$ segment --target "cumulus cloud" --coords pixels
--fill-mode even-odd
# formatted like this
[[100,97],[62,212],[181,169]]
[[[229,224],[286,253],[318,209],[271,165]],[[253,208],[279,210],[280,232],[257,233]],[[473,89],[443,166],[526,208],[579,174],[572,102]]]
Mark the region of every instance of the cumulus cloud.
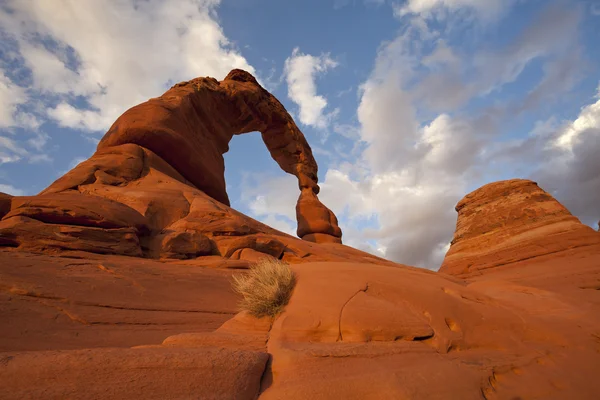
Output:
[[363,88],[364,92],[357,112],[359,121],[361,125],[361,139],[369,145],[365,155],[375,171],[387,171],[394,170],[402,164],[406,163],[407,159],[415,156],[413,146],[417,136],[417,123],[410,95],[403,90],[401,78],[398,71],[390,69],[384,77],[377,76],[366,82]]
[[[428,28],[413,24],[393,40],[382,45],[369,78],[362,86],[362,96],[357,112],[360,128],[359,134],[366,147],[358,161],[341,169],[330,168],[322,185],[321,199],[341,217],[342,225],[354,227],[375,219],[376,224],[358,231],[350,229],[352,242],[362,241],[394,261],[435,269],[440,265],[453,234],[456,218],[454,206],[465,194],[498,175],[497,170],[517,172],[516,164],[532,163],[544,166],[537,171],[526,165],[519,176],[538,180],[578,215],[584,216],[589,209],[598,218],[600,205],[595,174],[599,168],[596,130],[597,122],[596,104],[585,107],[573,122],[546,128],[547,134],[538,133],[523,141],[510,142],[501,128],[500,120],[517,107],[533,107],[538,98],[546,98],[550,92],[563,93],[571,88],[573,83],[561,79],[551,83],[551,76],[558,77],[562,71],[574,71],[570,62],[561,64],[560,57],[578,47],[577,29],[581,10],[551,4],[542,11],[534,22],[503,47],[494,49],[487,46],[474,54],[458,54],[453,47]],[[474,111],[464,107],[475,97],[490,97],[507,84],[518,80],[527,64],[535,59],[545,59],[545,77],[515,105],[503,104]],[[474,2],[431,2],[407,2],[407,4],[436,7],[475,6]],[[557,145],[569,145],[569,152]],[[551,168],[546,161],[554,160]]]
[[[169,85],[179,81],[207,75],[222,79],[231,68],[243,68],[254,74],[254,69],[227,39],[217,21],[215,11],[219,0],[181,0],[175,7],[172,3],[155,0],[141,2],[131,1],[59,0],[51,2],[28,0],[8,1],[0,8],[0,23],[8,38],[16,43],[16,50],[23,64],[32,74],[27,89],[46,96],[53,100],[46,104],[46,115],[62,126],[92,131],[105,131],[119,115],[131,106],[162,93]],[[0,93],[10,89],[18,95],[12,98],[23,98],[23,89],[3,80],[0,84]],[[2,121],[10,121],[5,114],[13,108],[3,107]],[[5,101],[5,94],[0,94],[0,101]]]
[[[415,143],[407,150],[417,154],[405,162],[397,164],[393,170],[378,171],[376,163],[365,173],[358,173],[356,177],[351,177],[354,171],[344,172],[329,169],[322,185],[321,199],[344,220],[351,224],[360,225],[356,219],[368,220],[375,217],[378,226],[359,232],[363,242],[376,241],[376,248],[385,249],[385,256],[398,262],[436,269],[444,255],[453,232],[455,219],[454,205],[467,191],[467,175],[471,173],[470,167],[475,164],[480,153],[480,145],[468,122],[453,119],[447,115],[441,115],[428,125],[418,129],[414,135]],[[384,137],[383,142],[389,141],[389,137]],[[359,238],[350,238],[356,242]]]
[[[595,138],[600,128],[600,99],[597,102],[583,107],[579,115],[574,121],[567,123],[565,127],[560,132],[554,143],[554,145],[572,154],[581,143],[586,142],[591,138]],[[600,98],[600,85],[599,85],[597,98]]]
[[326,53],[316,56],[301,53],[299,48],[295,48],[290,57],[285,60],[284,72],[288,88],[288,96],[293,102],[299,106],[299,119],[302,124],[322,129],[326,128],[336,114],[335,110],[325,114],[325,109],[328,104],[327,99],[323,96],[317,94],[316,80],[317,76],[324,73],[333,68],[337,67],[338,63],[334,60]]
[[241,189],[241,203],[245,205],[249,215],[274,228],[294,236],[296,235],[296,223],[295,206],[300,193],[296,177],[292,175],[282,173],[275,176],[268,173],[243,173]]
[[584,106],[574,119],[560,122],[554,116],[545,121],[538,121],[533,129],[526,138],[513,140],[490,148],[487,154],[489,162],[504,165],[512,165],[527,171],[523,176],[534,180],[545,190],[549,192],[585,224],[596,227],[600,216],[600,179],[598,175],[600,167],[600,100],[595,100]]
[[[432,1],[428,2],[410,1],[405,4],[410,23],[392,40],[381,44],[369,77],[359,88],[360,101],[356,113],[358,126],[336,121],[332,129],[355,144],[351,158],[328,156],[330,164],[321,183],[320,199],[338,215],[346,244],[404,263],[437,270],[449,246],[456,224],[455,204],[467,193],[492,180],[520,177],[536,180],[586,223],[595,224],[600,217],[600,182],[596,172],[600,169],[600,101],[591,102],[571,121],[558,121],[554,118],[539,123],[526,139],[515,139],[508,123],[514,115],[534,110],[544,102],[545,107],[572,89],[579,78],[583,64],[578,29],[581,19],[581,9],[558,2],[546,4],[534,19],[511,39],[498,46],[474,42],[469,54],[444,37],[444,31],[465,8],[485,16],[482,6],[499,13],[506,2]],[[291,225],[295,200],[295,183],[292,177],[287,190],[280,179],[266,179],[254,185],[255,195],[247,198],[253,213],[263,218],[286,217]],[[521,78],[525,69],[535,61],[540,61],[542,73],[538,80],[529,80],[517,97],[503,96],[505,87]],[[305,99],[317,96],[313,74],[305,73],[311,89]],[[442,9],[450,17],[442,21],[428,18]],[[324,107],[312,108],[315,122],[327,104],[316,102]],[[485,107],[473,108],[469,104],[475,99],[484,99]]]
[[[335,122],[332,130],[355,142],[353,158],[329,157],[331,163],[322,180],[320,198],[340,219],[345,243],[402,263],[434,269],[439,267],[452,239],[456,221],[455,205],[464,195],[493,179],[520,177],[535,179],[587,223],[600,216],[598,148],[598,103],[588,104],[573,121],[540,123],[526,139],[514,139],[505,122],[513,115],[535,109],[544,101],[546,107],[555,99],[572,89],[578,80],[583,62],[578,34],[582,10],[557,2],[547,4],[534,19],[510,40],[498,46],[474,42],[468,53],[446,38],[445,32],[465,10],[483,17],[502,14],[508,2],[445,1],[431,0],[405,2],[405,14],[410,21],[395,39],[381,44],[369,77],[359,88],[360,100],[357,110],[358,126]],[[281,199],[281,182],[264,180],[257,186],[262,198],[255,197],[251,203],[253,212],[262,216],[282,215],[292,209],[296,198]],[[542,73],[538,81],[529,81],[517,98],[497,96],[506,86],[520,79],[526,67],[535,61],[540,61]],[[314,83],[315,57],[307,56],[303,70],[306,80],[296,79],[294,83],[305,81],[310,89],[294,93],[304,93],[304,100],[318,97]],[[327,105],[326,101],[317,101],[311,110],[313,126]],[[473,108],[468,105],[475,99],[486,99],[489,106]],[[447,19],[434,18],[440,11]]]
[[537,181],[545,188],[551,192],[573,213],[585,223],[595,227],[600,219],[600,177],[598,173],[600,169],[600,89],[599,87],[598,100],[583,107],[575,119],[556,126],[554,130],[550,127],[539,135],[521,143],[519,147],[531,148],[531,142],[541,137],[544,142],[543,146],[535,146],[539,151],[530,155],[539,159],[539,167],[531,173],[532,178]]

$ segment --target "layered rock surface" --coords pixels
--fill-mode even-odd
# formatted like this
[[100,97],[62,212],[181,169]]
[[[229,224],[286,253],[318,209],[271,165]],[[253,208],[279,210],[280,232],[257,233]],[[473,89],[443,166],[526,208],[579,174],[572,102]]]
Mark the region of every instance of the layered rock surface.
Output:
[[563,206],[534,182],[528,180],[516,179],[488,184],[465,196],[456,206],[458,216],[455,234],[439,272],[465,277],[481,274],[484,269],[507,267],[513,263],[547,255],[561,256],[564,252],[590,252],[595,255],[600,250],[600,235],[590,227],[584,225]]
[[[19,257],[29,265],[15,265],[1,281],[20,283],[8,295],[14,298],[6,303],[9,309],[35,303],[38,314],[26,316],[16,310],[8,317],[39,331],[40,337],[23,348],[28,331],[0,351],[0,398],[121,398],[140,396],[147,398],[175,398],[306,399],[429,399],[433,398],[488,399],[594,399],[600,389],[600,382],[595,378],[600,367],[600,302],[589,282],[600,282],[599,255],[584,257],[567,269],[561,259],[543,260],[523,265],[522,272],[484,280],[485,276],[469,281],[406,266],[340,262],[305,263],[292,266],[299,279],[290,302],[279,317],[258,319],[241,312],[214,331],[190,323],[201,315],[191,311],[218,305],[216,298],[203,298],[205,291],[228,293],[228,289],[191,277],[204,271],[212,274],[225,271],[191,268],[187,272],[180,266],[143,259],[145,272],[156,276],[141,279],[135,275],[140,265],[125,266],[126,257],[100,256],[93,260],[76,260],[82,264],[67,282],[55,284],[51,279],[35,277],[38,266],[51,258],[19,252]],[[174,335],[154,342],[141,339],[162,322]],[[130,288],[146,295],[119,290],[127,285],[114,275],[135,276],[138,286]],[[101,338],[119,329],[129,334],[127,341]],[[86,304],[77,303],[75,291],[87,290],[90,298]],[[158,282],[169,282],[166,300],[157,295]],[[93,331],[102,347],[84,350]],[[52,331],[54,312],[65,327],[64,332]],[[148,307],[156,310],[127,315],[127,309]],[[92,267],[109,263],[115,274]],[[66,258],[54,257],[52,269],[66,262]],[[120,299],[95,299],[121,291]],[[146,345],[120,349],[136,339]],[[52,339],[57,333],[73,339],[62,342]],[[116,324],[104,326],[101,332],[97,322],[105,320]],[[188,311],[175,317],[175,304]],[[195,286],[197,297],[182,288]],[[88,335],[88,341],[79,339],[78,335]],[[122,306],[123,299],[132,305]],[[99,375],[103,384],[97,385]]]
[[[0,199],[0,245],[49,253],[80,250],[106,254],[181,259],[213,256],[257,259],[256,252],[293,262],[330,258],[328,249],[318,256],[320,247],[310,246],[307,242],[341,244],[342,234],[335,215],[318,200],[317,165],[304,136],[280,102],[258,84],[249,73],[234,69],[222,82],[209,78],[200,78],[178,84],[161,96],[129,109],[113,125],[101,141],[95,154],[59,179],[36,197],[12,197],[3,194]],[[223,155],[232,136],[258,130],[273,158],[283,170],[297,177],[300,193],[297,207],[298,233],[304,242],[277,231],[231,209],[225,188]],[[344,254],[342,248],[333,253]],[[365,253],[360,257],[373,258]]]

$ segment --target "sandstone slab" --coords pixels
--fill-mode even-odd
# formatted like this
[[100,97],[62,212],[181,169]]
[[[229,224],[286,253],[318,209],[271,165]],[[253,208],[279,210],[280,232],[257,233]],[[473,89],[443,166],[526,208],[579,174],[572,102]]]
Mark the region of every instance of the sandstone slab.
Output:
[[160,399],[188,399],[192,398],[213,399],[255,399],[260,387],[260,382],[268,357],[267,353],[211,348],[166,348],[113,349],[86,349],[82,350],[0,353],[0,382],[2,386],[0,398],[5,399],[29,398],[46,399],[122,399],[129,398]]

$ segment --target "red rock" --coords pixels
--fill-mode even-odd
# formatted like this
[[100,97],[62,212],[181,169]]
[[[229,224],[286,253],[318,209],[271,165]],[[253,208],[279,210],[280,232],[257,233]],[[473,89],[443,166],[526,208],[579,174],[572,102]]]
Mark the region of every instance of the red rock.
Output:
[[236,250],[231,258],[234,259],[244,260],[248,261],[253,264],[266,260],[271,261],[277,260],[276,258],[268,254],[263,253],[250,248]]
[[312,191],[303,189],[296,206],[296,212],[298,223],[297,235],[302,239],[318,243],[341,243],[341,239],[342,233],[338,225],[337,219],[333,212],[323,205]]
[[174,232],[165,236],[162,241],[162,248],[161,257],[168,258],[180,258],[184,259],[189,258],[194,258],[206,255],[212,255],[214,246],[211,240],[203,234],[186,232]]
[[564,251],[575,248],[587,249],[592,252],[597,252],[600,247],[600,234],[582,223],[550,195],[538,187],[536,183],[528,180],[515,179],[488,184],[469,194],[457,204],[458,218],[454,238],[439,272],[462,276],[470,276],[491,268],[503,267],[519,261],[550,254],[558,255]]
[[[230,256],[234,251],[227,253],[228,244],[232,238],[241,238],[258,234],[267,235],[264,240],[279,244],[278,250],[263,250],[264,245],[250,239],[247,245],[260,252],[264,252],[279,257],[285,246],[289,259],[291,255],[297,255],[298,261],[305,262],[318,256],[320,260],[341,256],[344,252],[357,253],[353,249],[342,247],[334,252],[339,255],[334,256],[330,249],[321,249],[282,233],[252,219],[218,202],[192,186],[156,155],[135,145],[123,145],[95,155],[58,180],[40,195],[13,201],[13,210],[4,220],[12,216],[28,215],[53,224],[46,228],[51,243],[56,243],[54,233],[59,225],[53,223],[60,222],[65,226],[73,224],[85,224],[95,226],[133,226],[137,240],[134,250],[117,249],[113,254],[143,255],[150,258],[169,257],[170,251],[163,251],[163,241],[166,235],[175,235],[179,232],[208,238],[215,244],[211,253],[206,250],[180,253],[179,258],[209,254],[220,254],[218,249],[224,249],[223,255]],[[92,251],[97,242],[65,246],[45,246],[39,232],[39,224],[33,222],[18,227],[20,240],[1,241],[6,244],[37,252],[54,251],[59,248]],[[104,240],[112,243],[119,240],[111,229],[104,231],[93,231],[96,237],[103,232],[110,236]],[[100,253],[110,253],[113,246],[101,245]],[[142,161],[139,165],[131,161],[141,154]],[[111,176],[117,184],[107,184],[107,176]],[[360,253],[363,257],[375,259],[370,255]],[[310,259],[301,259],[308,254]],[[96,180],[98,176],[103,177],[101,181]],[[81,241],[88,236],[80,236]],[[12,230],[17,228],[10,224]]]
[[94,196],[88,196],[72,191],[27,197],[14,197],[12,201],[12,208],[3,218],[7,219],[19,216],[31,218],[44,223],[51,224],[83,226],[109,229],[124,228],[133,228],[141,234],[148,233],[149,229],[146,219],[132,208],[112,200]]
[[58,179],[49,187],[40,193],[41,194],[61,192],[67,190],[77,190],[78,186],[90,184],[97,182],[101,184],[117,186],[118,185],[133,181],[141,177],[145,168],[145,152],[142,147],[131,144],[105,149],[100,149],[89,159],[80,163],[74,168]]
[[286,247],[280,240],[264,235],[246,235],[248,236],[239,237],[226,241],[221,241],[221,254],[225,257],[230,257],[237,251],[243,249],[253,249],[259,252],[273,256],[275,258],[280,258]]
[[[128,110],[114,123],[98,146],[99,151],[126,144],[135,144],[151,151],[164,160],[196,187],[223,204],[229,205],[229,199],[225,190],[223,154],[228,151],[228,144],[234,135],[260,130],[263,139],[273,158],[283,170],[297,177],[300,189],[310,190],[315,195],[312,201],[323,207],[315,196],[319,191],[317,180],[317,165],[305,138],[281,103],[258,84],[254,77],[244,71],[234,70],[221,82],[208,78],[199,78],[176,85],[159,98],[152,99]],[[335,236],[342,237],[336,221]]]
[[331,235],[322,233],[308,233],[310,234],[305,234],[302,238],[302,239],[307,241],[321,244],[326,243],[334,243],[341,244],[341,239]]
[[165,347],[159,348],[115,349],[95,349],[14,353],[1,354],[0,373],[4,398],[88,399],[129,399],[142,397],[146,399],[177,399],[192,398],[215,399],[255,399],[259,391],[261,379],[268,357],[267,353],[216,348],[186,348]]
[[[276,319],[270,332],[267,348],[273,358],[260,399],[313,399],[411,398],[422,399],[450,397],[463,399],[496,398],[594,398],[600,384],[594,377],[600,365],[597,331],[600,327],[598,303],[582,290],[577,290],[565,276],[579,275],[581,279],[589,279],[599,272],[597,267],[575,265],[569,272],[562,268],[552,268],[541,281],[538,269],[527,283],[499,286],[492,280],[485,285],[466,285],[464,281],[448,279],[447,275],[401,266],[395,267],[347,263],[312,263],[293,266],[299,280],[292,297],[283,314]],[[552,292],[543,289],[549,279],[566,284]],[[598,253],[589,262],[600,259]],[[588,321],[582,325],[574,321]]]
[[[238,299],[231,288],[231,270],[204,268],[132,257],[73,252],[58,256],[42,255],[13,250],[1,250],[0,255],[0,314],[6,323],[0,324],[0,352],[77,349],[103,347],[129,347],[139,345],[159,344],[168,337],[184,332],[211,332],[236,314]],[[225,260],[219,257],[211,261],[213,265]]]
[[302,187],[312,187],[318,192],[316,179],[317,167],[307,142],[283,106],[274,97],[261,87],[251,75],[241,70],[233,70],[221,83],[211,78],[199,78],[178,84],[164,94],[132,108],[126,112],[114,123],[98,146],[99,150],[124,144],[133,143],[152,151],[172,166],[199,189],[224,204],[230,204],[225,190],[223,154],[228,150],[228,144],[233,135],[254,131],[261,131],[265,142],[273,157],[285,171],[298,176]]
[[[223,155],[228,149],[228,144],[234,135],[259,130],[272,156],[283,170],[296,176],[301,192],[296,210],[299,236],[307,241],[321,244],[340,243],[342,234],[334,214],[318,200],[317,166],[308,143],[281,103],[259,85],[251,75],[241,70],[233,70],[222,83],[210,78],[200,78],[178,84],[161,96],[131,108],[116,121],[101,141],[94,155],[57,180],[39,195],[8,200],[3,197],[3,220],[0,224],[0,245],[16,246],[23,250],[39,252],[55,252],[60,249],[92,251],[96,253],[184,259],[210,255],[232,256],[235,250],[246,248],[244,252],[249,260],[257,260],[252,251],[285,258],[291,263],[330,259],[331,249],[310,248],[296,243],[289,237],[230,208],[225,188]],[[346,258],[356,251],[338,248],[334,257]],[[260,242],[254,239],[257,234],[270,236]],[[231,237],[248,238],[232,243]],[[121,239],[126,240],[125,248],[120,243]],[[279,243],[274,247],[267,243]]]
[[142,252],[137,234],[134,228],[121,228],[109,229],[81,226],[47,224],[31,218],[20,216],[14,216],[0,221],[0,246],[16,247],[24,251],[39,251],[53,254],[62,250],[78,250],[102,254],[112,254],[142,257]]
[[101,197],[84,195],[70,190],[61,193],[50,193],[37,196],[12,198],[11,209],[0,221],[0,244],[31,251],[81,250],[96,253],[141,256],[142,252],[139,237],[151,233],[146,218],[133,209],[121,203]]
[[8,194],[0,192],[0,219],[10,211],[11,205],[12,196]]
[[186,347],[186,348],[193,347],[216,346],[231,349],[249,350],[265,352],[273,319],[269,317],[258,318],[251,316],[245,312],[240,312],[213,332],[207,333],[190,333],[171,336],[164,340],[162,344],[165,346]]
[[[231,292],[226,279],[217,280],[216,270],[184,267],[128,257],[96,256],[80,260],[4,251],[0,253],[2,283],[8,283],[14,300],[1,312],[15,322],[3,325],[0,343],[7,352],[0,354],[0,383],[17,396],[39,396],[39,389],[62,398],[69,387],[72,399],[85,397],[99,374],[111,385],[110,392],[103,392],[102,397],[131,397],[130,388],[120,383],[134,379],[137,396],[177,397],[177,391],[166,393],[172,385],[174,370],[189,394],[202,392],[205,397],[247,393],[239,386],[232,386],[230,380],[252,382],[254,395],[260,381],[261,399],[396,398],[445,398],[449,392],[458,398],[526,398],[593,398],[600,388],[595,376],[600,365],[597,335],[600,325],[595,287],[586,287],[598,276],[598,255],[579,255],[578,263],[548,255],[516,263],[520,273],[500,268],[469,283],[446,275],[399,265],[347,262],[305,263],[293,267],[298,277],[292,297],[283,314],[274,319],[256,319],[242,312],[211,333],[202,325],[190,325],[193,307],[221,307],[219,297]],[[161,345],[131,349],[105,349],[52,352],[15,353],[13,349],[28,342],[40,349],[57,346],[57,332],[71,348],[88,344],[92,333],[96,335],[95,347],[111,341],[114,333],[120,330],[127,340],[141,342],[153,323],[162,328],[158,335],[173,332]],[[51,325],[71,323],[70,331],[51,331]],[[273,357],[263,374],[265,358],[252,358],[254,353]],[[218,366],[222,379],[212,379],[211,365]],[[30,314],[36,309],[50,316],[53,312],[65,318],[43,318],[43,314]],[[191,384],[187,374],[198,378],[198,387]],[[68,336],[67,332],[76,332],[88,339]],[[47,279],[58,270],[62,272],[53,279]],[[165,379],[155,377],[163,369]],[[137,375],[143,365],[146,374]]]

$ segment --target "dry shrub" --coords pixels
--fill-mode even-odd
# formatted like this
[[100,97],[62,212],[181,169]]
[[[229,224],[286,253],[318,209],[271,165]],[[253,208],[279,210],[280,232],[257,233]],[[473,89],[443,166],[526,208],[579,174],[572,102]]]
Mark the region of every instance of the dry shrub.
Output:
[[278,260],[266,259],[259,260],[257,264],[251,266],[248,272],[242,275],[233,275],[233,289],[244,297],[240,304],[240,310],[248,312],[255,317],[274,316],[281,312],[289,300],[296,282],[295,275],[287,263]]

